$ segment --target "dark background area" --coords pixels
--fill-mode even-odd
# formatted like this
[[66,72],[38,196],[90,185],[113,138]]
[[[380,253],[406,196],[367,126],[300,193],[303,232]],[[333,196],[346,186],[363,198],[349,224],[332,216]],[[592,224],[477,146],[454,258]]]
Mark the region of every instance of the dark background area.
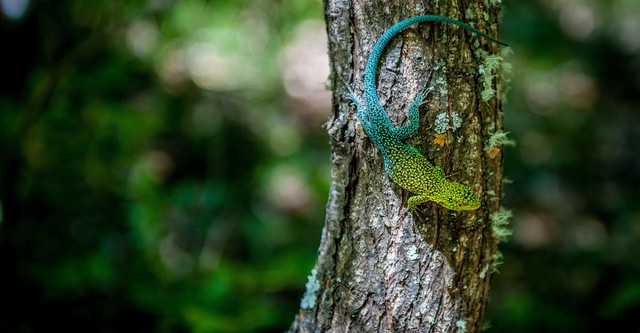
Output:
[[[0,180],[1,332],[67,331],[73,329],[102,332],[284,332],[294,318],[319,244],[329,183],[329,145],[323,126],[329,109],[327,49],[321,2],[315,0],[247,1],[161,0],[139,1],[52,1],[0,0],[3,74],[0,78]],[[640,1],[505,1],[500,35],[514,51],[508,58],[513,70],[505,110],[505,127],[519,144],[505,150],[505,207],[514,211],[512,240],[501,245],[504,261],[494,279],[487,320],[488,332],[566,332],[637,331],[640,308],[640,38]]]

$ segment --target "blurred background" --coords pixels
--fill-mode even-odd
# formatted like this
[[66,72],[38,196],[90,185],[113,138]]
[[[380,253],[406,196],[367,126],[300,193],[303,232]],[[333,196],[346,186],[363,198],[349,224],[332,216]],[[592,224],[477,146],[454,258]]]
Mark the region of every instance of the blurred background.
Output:
[[[206,1],[202,0],[62,1],[0,0],[0,34],[3,43],[0,100],[0,221],[1,291],[0,332],[66,331],[72,328],[101,332],[285,332],[295,316],[319,244],[329,183],[329,140],[322,126],[329,114],[328,61],[321,2],[317,0]],[[505,127],[519,144],[505,151],[505,206],[514,211],[512,240],[500,246],[505,260],[494,279],[487,317],[488,332],[598,332],[620,328],[639,332],[640,296],[640,1],[550,0],[522,1],[504,0],[502,38],[513,47],[511,83],[505,110]]]

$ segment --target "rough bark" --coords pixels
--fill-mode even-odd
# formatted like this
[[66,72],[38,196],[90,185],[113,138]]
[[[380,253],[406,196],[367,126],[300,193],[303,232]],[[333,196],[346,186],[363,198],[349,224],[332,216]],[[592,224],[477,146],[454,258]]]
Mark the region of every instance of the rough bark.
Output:
[[[391,25],[411,16],[430,13],[452,17],[469,23],[493,36],[497,36],[497,7],[486,1],[410,1],[406,2],[325,0],[325,13],[329,42],[333,92],[333,115],[327,125],[332,147],[332,181],[324,228],[316,265],[310,276],[300,310],[291,327],[291,332],[437,332],[480,331],[488,297],[493,256],[496,247],[489,216],[499,209],[502,172],[502,156],[487,155],[485,149],[490,135],[503,127],[499,95],[484,103],[479,94],[484,90],[479,72],[483,50],[494,55],[499,47],[462,29],[440,23],[421,24],[411,27],[393,40],[379,66],[378,91],[381,102],[395,125],[406,122],[406,110],[413,97],[426,86],[435,88],[421,109],[421,131],[408,141],[434,163],[441,166],[453,180],[469,184],[482,194],[482,208],[468,212],[453,212],[432,203],[423,204],[413,214],[405,209],[408,193],[390,181],[384,172],[380,153],[364,134],[355,113],[355,107],[347,98],[345,81],[354,85],[356,93],[361,93],[363,72],[370,51],[379,36]],[[462,127],[449,133],[448,144],[442,147],[434,144],[433,122],[437,115],[444,112],[450,115],[457,113],[462,120]]]

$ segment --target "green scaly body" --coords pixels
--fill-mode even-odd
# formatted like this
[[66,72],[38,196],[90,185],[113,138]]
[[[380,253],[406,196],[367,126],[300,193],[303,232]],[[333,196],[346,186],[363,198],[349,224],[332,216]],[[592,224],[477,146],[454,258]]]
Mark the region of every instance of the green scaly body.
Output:
[[365,69],[364,80],[364,87],[365,103],[356,98],[352,93],[351,97],[357,107],[357,113],[367,135],[376,145],[383,155],[385,171],[394,182],[415,195],[409,198],[408,205],[410,209],[414,209],[418,204],[428,201],[433,201],[448,209],[455,210],[471,210],[479,208],[480,202],[473,190],[469,187],[460,183],[449,181],[440,166],[434,166],[414,147],[405,143],[406,139],[417,131],[419,126],[419,106],[425,96],[426,92],[419,94],[409,107],[408,111],[409,121],[407,125],[394,127],[379,102],[376,89],[376,72],[380,59],[385,48],[392,38],[408,26],[416,23],[434,21],[449,23],[462,27],[500,44],[505,44],[483,33],[469,25],[447,17],[432,15],[422,15],[413,17],[400,22],[388,29],[379,39],[372,50]]

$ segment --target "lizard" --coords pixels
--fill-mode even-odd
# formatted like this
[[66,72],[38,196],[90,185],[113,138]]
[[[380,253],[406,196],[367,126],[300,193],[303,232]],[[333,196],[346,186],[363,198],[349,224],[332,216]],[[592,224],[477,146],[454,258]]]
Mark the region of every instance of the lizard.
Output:
[[503,42],[490,36],[467,24],[451,18],[437,15],[419,15],[404,20],[392,26],[378,39],[369,56],[364,73],[364,91],[365,103],[358,99],[350,86],[350,98],[356,106],[357,114],[366,134],[381,152],[384,162],[384,169],[394,183],[415,195],[408,197],[408,208],[412,211],[420,204],[428,201],[432,201],[448,209],[457,211],[466,210],[474,210],[480,208],[480,201],[473,189],[464,184],[448,180],[442,168],[432,164],[414,147],[404,142],[419,129],[419,108],[430,89],[426,89],[418,94],[416,98],[410,103],[408,110],[408,124],[396,127],[392,125],[384,109],[379,102],[376,84],[376,72],[383,52],[390,41],[403,30],[413,24],[424,22],[440,22],[452,24],[464,28],[501,45],[508,45]]

